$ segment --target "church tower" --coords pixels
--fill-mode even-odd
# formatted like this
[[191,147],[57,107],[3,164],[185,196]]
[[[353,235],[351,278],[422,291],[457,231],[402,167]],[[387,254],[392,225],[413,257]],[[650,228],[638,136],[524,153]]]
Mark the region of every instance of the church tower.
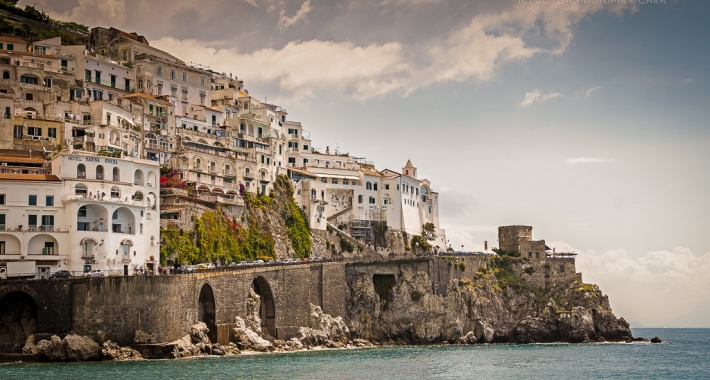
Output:
[[402,168],[402,174],[403,174],[412,178],[417,179],[417,168],[412,165],[411,160],[408,160],[404,168]]

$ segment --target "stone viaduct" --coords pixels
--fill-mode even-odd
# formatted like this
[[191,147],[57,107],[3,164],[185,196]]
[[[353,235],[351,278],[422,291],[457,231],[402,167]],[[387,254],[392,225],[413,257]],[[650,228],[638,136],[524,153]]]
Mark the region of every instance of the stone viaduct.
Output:
[[471,279],[478,268],[486,266],[487,257],[468,257],[454,259],[466,263],[467,270],[459,270],[448,258],[429,257],[358,263],[331,262],[269,267],[252,267],[184,275],[152,276],[121,276],[101,278],[81,278],[26,281],[7,281],[0,283],[0,351],[8,352],[21,345],[29,334],[45,335],[74,333],[89,336],[100,343],[109,339],[121,346],[144,342],[154,343],[174,341],[185,335],[194,323],[202,321],[208,325],[212,341],[226,344],[229,340],[236,316],[245,316],[247,301],[251,289],[262,298],[260,313],[263,327],[274,337],[286,340],[297,335],[299,327],[310,325],[310,304],[320,306],[325,313],[346,318],[346,308],[350,294],[348,277],[361,276],[397,276],[402,266],[412,266],[417,270],[426,271],[432,281],[432,292],[442,294],[451,279]]

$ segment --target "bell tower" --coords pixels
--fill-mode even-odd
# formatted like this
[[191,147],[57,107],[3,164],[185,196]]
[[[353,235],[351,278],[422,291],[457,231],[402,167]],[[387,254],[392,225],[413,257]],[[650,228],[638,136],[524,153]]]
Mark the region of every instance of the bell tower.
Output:
[[406,164],[402,169],[402,174],[403,174],[412,178],[417,179],[417,168],[412,165],[411,160],[408,160]]

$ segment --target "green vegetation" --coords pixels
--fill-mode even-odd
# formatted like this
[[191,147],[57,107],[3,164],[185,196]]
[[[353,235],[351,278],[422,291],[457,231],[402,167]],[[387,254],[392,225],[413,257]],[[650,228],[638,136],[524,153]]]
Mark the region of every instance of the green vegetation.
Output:
[[415,252],[424,252],[424,253],[432,251],[432,247],[428,242],[426,238],[420,235],[415,235],[414,237],[413,235],[411,242]]
[[534,273],[534,269],[532,267],[529,267],[525,268],[524,272],[529,275],[532,275]]
[[53,19],[41,10],[36,9],[33,5],[26,5],[24,8],[16,7],[17,1],[13,0],[0,0],[0,9],[8,12],[12,16],[2,16],[0,19],[0,33],[17,36],[31,41],[35,41],[57,37],[62,37],[62,44],[69,45],[81,44],[76,38],[77,35],[89,35],[89,27],[85,25],[72,22],[66,22]]
[[388,227],[386,222],[374,222],[372,226],[373,234],[374,235],[373,242],[375,248],[380,247],[387,247],[386,234]]
[[422,232],[421,234],[426,240],[431,241],[436,239],[437,237],[435,230],[435,227],[433,223],[426,223],[422,225]]
[[342,250],[352,253],[354,251],[355,247],[353,243],[352,243],[344,237],[341,237],[340,240],[340,245]]
[[[296,257],[310,257],[311,245],[309,229],[305,219],[292,197],[293,193],[290,183],[285,176],[280,176],[275,183],[273,197],[262,194],[255,196],[249,193],[244,194],[247,208],[240,222],[224,214],[219,205],[215,211],[204,212],[201,217],[195,217],[193,231],[186,231],[170,228],[160,230],[164,241],[161,247],[161,261],[165,262],[169,256],[175,255],[178,263],[221,262],[275,258],[275,242],[272,236],[272,228],[269,222],[269,214],[277,212],[283,220]],[[163,169],[160,177],[168,181],[172,180],[169,169]]]
[[462,271],[465,271],[466,267],[465,263],[463,262],[459,262],[461,263],[456,264],[456,267]]
[[500,256],[519,257],[521,256],[520,252],[508,250],[505,250],[497,248],[493,248],[493,251]]
[[[535,292],[539,290],[538,288],[528,283],[514,271],[513,266],[519,260],[512,254],[503,254],[496,252],[500,255],[491,259],[491,269],[495,275],[499,286],[502,290],[506,287],[510,287],[516,291],[520,292],[523,291],[530,291]],[[517,257],[521,254],[517,253]]]

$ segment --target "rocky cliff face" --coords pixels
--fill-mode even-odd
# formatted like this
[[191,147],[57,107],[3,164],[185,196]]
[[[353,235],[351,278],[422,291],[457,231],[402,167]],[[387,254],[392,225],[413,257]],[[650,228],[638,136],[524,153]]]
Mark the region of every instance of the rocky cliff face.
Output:
[[516,342],[520,343],[549,342],[625,341],[633,339],[628,323],[622,318],[617,319],[612,312],[608,300],[596,286],[582,283],[579,277],[570,277],[563,280],[550,281],[551,287],[540,288],[527,284],[519,274],[497,269],[478,271],[474,280],[450,280],[443,294],[436,294],[428,273],[403,266],[389,284],[377,283],[378,279],[363,274],[349,283],[350,296],[347,306],[347,319],[353,337],[381,341],[400,341],[404,343],[463,342]]

